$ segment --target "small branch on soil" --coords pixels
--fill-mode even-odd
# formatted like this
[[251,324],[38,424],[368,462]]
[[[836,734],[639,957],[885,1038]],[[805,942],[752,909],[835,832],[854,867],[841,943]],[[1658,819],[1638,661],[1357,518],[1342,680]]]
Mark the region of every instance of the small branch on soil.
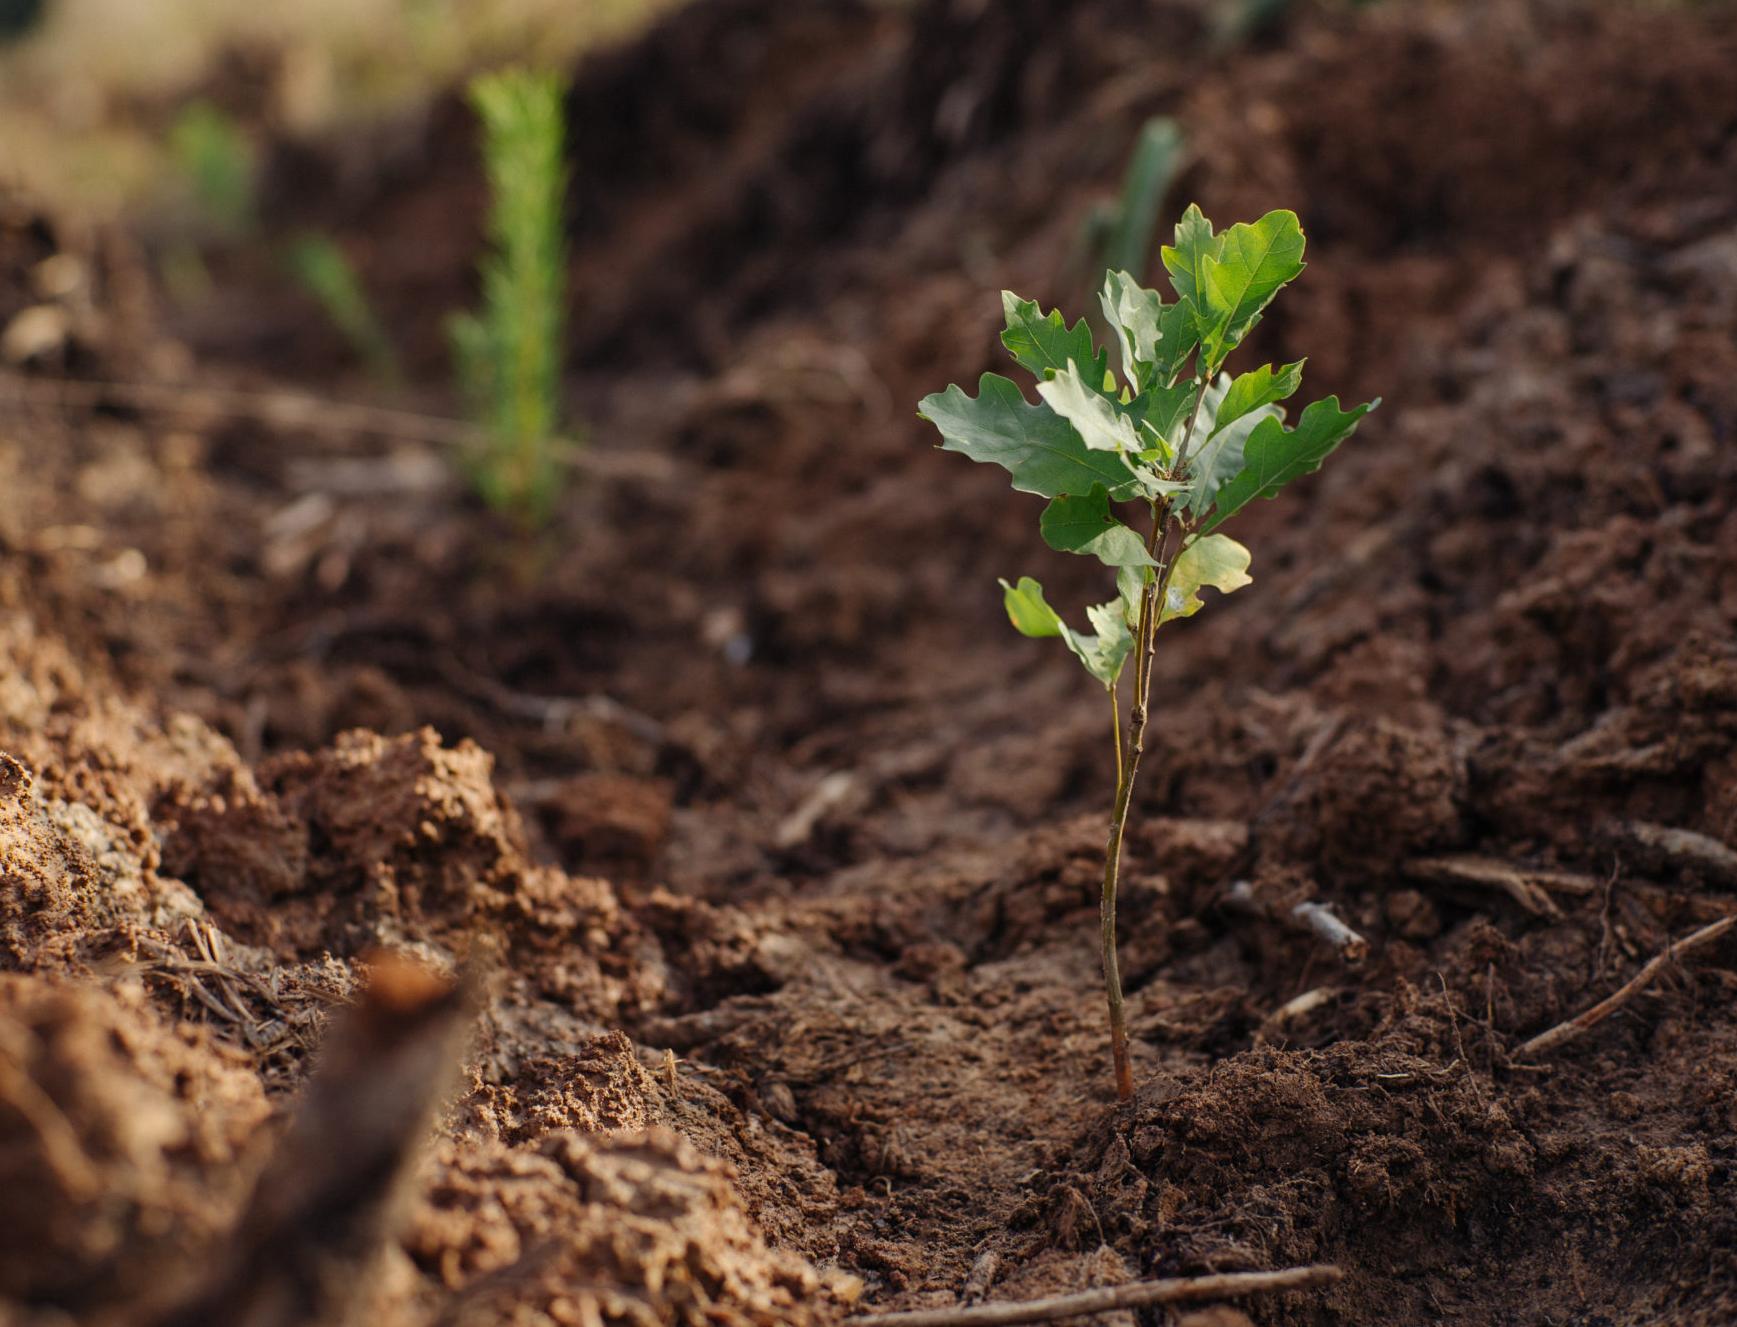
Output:
[[1548,1052],[1587,1031],[1627,1003],[1648,986],[1664,968],[1680,955],[1712,943],[1737,926],[1737,916],[1728,916],[1712,923],[1669,945],[1645,964],[1636,975],[1611,995],[1574,1017],[1525,1042],[1514,1053],[1522,1059]]
[[1446,886],[1466,886],[1505,893],[1530,914],[1554,918],[1560,916],[1560,910],[1551,896],[1558,893],[1573,896],[1589,896],[1600,891],[1600,884],[1592,877],[1578,873],[1520,866],[1497,858],[1468,854],[1413,859],[1405,864],[1404,872],[1409,878],[1425,883]]
[[1310,1288],[1339,1281],[1344,1273],[1336,1266],[1316,1265],[1266,1272],[1244,1272],[1140,1282],[1021,1302],[1000,1302],[981,1305],[863,1315],[846,1320],[857,1327],[1003,1327],[1007,1325],[1053,1321],[1162,1304],[1226,1299],[1247,1295]]
[[992,1250],[981,1254],[974,1262],[960,1296],[966,1304],[975,1304],[985,1299],[999,1269],[999,1256]]
[[1324,986],[1311,989],[1293,998],[1266,1015],[1253,1036],[1253,1041],[1256,1046],[1266,1044],[1270,1038],[1294,1022],[1331,1003],[1339,994],[1339,987]]

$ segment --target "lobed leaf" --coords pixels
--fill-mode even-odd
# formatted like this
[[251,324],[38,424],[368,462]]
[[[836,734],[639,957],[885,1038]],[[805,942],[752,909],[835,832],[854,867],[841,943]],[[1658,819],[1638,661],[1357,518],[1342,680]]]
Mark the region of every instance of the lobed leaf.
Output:
[[1196,204],[1190,204],[1175,228],[1175,245],[1161,248],[1161,259],[1181,300],[1199,315],[1205,312],[1206,263],[1210,259],[1216,259],[1222,249],[1223,239],[1214,235],[1212,225]]
[[1107,688],[1113,686],[1134,646],[1119,600],[1089,607],[1088,616],[1099,634],[1089,635],[1072,630],[1047,603],[1040,583],[1029,577],[1021,577],[1015,586],[1001,579],[1006,611],[1015,628],[1025,636],[1037,638],[1060,637],[1085,668]]
[[1098,485],[1089,495],[1058,497],[1050,502],[1040,520],[1040,531],[1046,543],[1058,551],[1094,556],[1107,565],[1113,567],[1157,565],[1137,532],[1112,515],[1107,491]]
[[1273,498],[1289,481],[1319,468],[1324,459],[1352,433],[1363,416],[1379,405],[1379,399],[1341,412],[1336,395],[1308,405],[1294,429],[1286,428],[1277,417],[1263,418],[1245,441],[1243,467],[1217,490],[1215,509],[1201,529],[1211,531],[1255,498]]
[[1160,624],[1177,618],[1191,616],[1204,606],[1198,592],[1203,587],[1215,588],[1222,593],[1230,593],[1253,582],[1247,571],[1252,558],[1247,548],[1227,536],[1212,534],[1194,539],[1179,553],[1165,593],[1165,601],[1160,614]]
[[1038,394],[1054,412],[1073,426],[1086,447],[1092,450],[1122,453],[1137,452],[1141,449],[1133,421],[1118,402],[1113,401],[1094,385],[1082,377],[1080,365],[1070,363],[1047,380],[1037,384]]
[[1192,316],[1203,357],[1215,366],[1245,337],[1278,290],[1302,271],[1305,240],[1295,213],[1277,209],[1253,223],[1240,223],[1218,235],[1196,205],[1191,205],[1176,227],[1176,243],[1161,250],[1163,261],[1180,298]]
[[1215,365],[1240,341],[1254,321],[1280,288],[1302,272],[1305,239],[1295,212],[1275,209],[1253,223],[1237,223],[1217,239],[1217,252],[1201,254],[1195,303],[1204,351]]
[[1157,291],[1145,288],[1126,272],[1114,271],[1108,273],[1099,299],[1105,318],[1118,337],[1124,376],[1135,393],[1168,386],[1181,372],[1199,341],[1191,308],[1182,302],[1166,305]]
[[1136,392],[1141,389],[1157,358],[1163,302],[1158,292],[1144,288],[1126,271],[1108,271],[1105,276],[1105,285],[1100,294],[1100,303],[1105,319],[1118,340],[1124,378]]
[[1097,634],[1090,637],[1069,631],[1067,638],[1069,646],[1089,672],[1108,688],[1113,687],[1134,647],[1134,641],[1123,611],[1122,601],[1118,599],[1088,607],[1087,614]]
[[1129,404],[1129,409],[1143,435],[1162,442],[1165,462],[1174,456],[1177,443],[1194,407],[1195,389],[1193,382],[1185,380],[1172,386],[1154,384]]
[[1078,364],[1091,382],[1101,383],[1107,370],[1108,354],[1095,348],[1090,328],[1083,317],[1069,329],[1059,309],[1043,314],[1035,301],[1024,300],[1010,291],[1002,291],[1006,327],[1001,336],[1002,343],[1020,365],[1032,373],[1040,382],[1067,369],[1070,363]]
[[1246,442],[1256,427],[1266,418],[1283,419],[1278,406],[1268,404],[1242,415],[1223,427],[1216,429],[1196,451],[1188,462],[1188,489],[1182,505],[1195,515],[1208,510],[1222,486],[1244,468]]
[[1269,364],[1250,372],[1238,375],[1224,392],[1215,406],[1214,429],[1222,429],[1253,410],[1287,399],[1300,388],[1305,359],[1276,368]]
[[1067,494],[1087,494],[1100,484],[1118,499],[1146,489],[1143,479],[1119,453],[1088,449],[1072,425],[1044,404],[1027,403],[1015,382],[994,374],[984,374],[979,383],[979,397],[971,398],[957,384],[924,398],[919,405],[920,416],[935,424],[943,436],[942,449],[962,453],[977,462],[1000,464],[1009,471],[1014,489],[1053,498]]

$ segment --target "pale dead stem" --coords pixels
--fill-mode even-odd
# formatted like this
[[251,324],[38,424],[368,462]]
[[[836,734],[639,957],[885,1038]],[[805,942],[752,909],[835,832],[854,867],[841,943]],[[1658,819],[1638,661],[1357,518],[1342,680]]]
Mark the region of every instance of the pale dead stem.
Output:
[[[468,422],[385,407],[337,401],[281,390],[261,391],[202,386],[110,381],[26,379],[0,375],[0,404],[22,405],[68,412],[117,405],[163,413],[243,419],[268,426],[330,434],[366,434],[454,450],[474,448],[487,437],[486,431]],[[674,463],[662,455],[570,448],[563,455],[568,466],[596,477],[661,483],[674,477]]]

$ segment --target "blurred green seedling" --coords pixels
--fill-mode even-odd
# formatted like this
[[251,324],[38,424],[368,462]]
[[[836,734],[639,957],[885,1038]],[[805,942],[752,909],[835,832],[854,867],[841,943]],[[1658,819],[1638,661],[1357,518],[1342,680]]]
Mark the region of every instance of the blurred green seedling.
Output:
[[210,102],[198,100],[183,108],[170,126],[167,143],[174,168],[202,222],[223,237],[231,239],[246,235],[255,228],[257,153],[254,145],[234,118]]
[[[1037,382],[1035,404],[1011,378],[984,373],[974,397],[955,384],[922,400],[919,413],[940,431],[943,449],[1007,469],[1015,490],[1047,498],[1038,529],[1051,549],[1097,558],[1114,577],[1114,595],[1086,610],[1089,631],[1069,625],[1030,576],[1002,583],[1006,611],[1015,629],[1029,637],[1058,639],[1108,694],[1113,720],[1116,780],[1102,882],[1100,938],[1117,1092],[1125,1100],[1133,1089],[1116,940],[1116,902],[1122,846],[1152,709],[1154,645],[1160,629],[1202,610],[1204,589],[1227,595],[1251,583],[1249,551],[1220,529],[1254,500],[1275,497],[1290,481],[1316,470],[1379,401],[1342,409],[1336,396],[1313,402],[1290,424],[1282,404],[1299,391],[1304,364],[1267,365],[1232,376],[1222,368],[1280,290],[1303,271],[1305,239],[1296,214],[1281,210],[1220,232],[1192,205],[1160,254],[1176,297],[1171,303],[1124,271],[1108,273],[1099,302],[1119,351],[1119,377],[1083,318],[1069,328],[1061,314],[1004,291],[1004,347]],[[1120,690],[1131,671],[1126,724]]]
[[308,234],[295,239],[287,250],[286,261],[293,276],[315,301],[357,358],[374,378],[388,384],[399,381],[397,358],[352,263],[334,241],[323,235]]
[[1136,140],[1117,199],[1096,207],[1086,223],[1085,245],[1095,260],[1091,277],[1094,288],[1107,272],[1124,271],[1142,278],[1149,270],[1161,209],[1186,159],[1185,141],[1179,125],[1167,116],[1148,118]]
[[563,86],[556,76],[512,69],[478,77],[470,86],[470,101],[481,122],[483,159],[490,197],[487,224],[488,250],[480,265],[481,310],[456,316],[448,323],[460,388],[485,440],[469,460],[475,484],[485,501],[529,529],[545,524],[560,494],[566,439],[562,437],[559,398],[564,326],[565,241],[562,213],[568,178],[564,143]]

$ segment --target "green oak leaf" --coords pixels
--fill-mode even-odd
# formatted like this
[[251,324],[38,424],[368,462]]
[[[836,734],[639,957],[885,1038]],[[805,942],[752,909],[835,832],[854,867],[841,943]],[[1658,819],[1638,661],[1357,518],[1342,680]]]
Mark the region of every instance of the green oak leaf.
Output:
[[1081,366],[1071,363],[1037,386],[1038,394],[1055,413],[1072,425],[1088,449],[1120,453],[1137,453],[1141,448],[1133,421],[1118,402],[1112,401],[1083,377]]
[[1324,459],[1353,432],[1361,418],[1380,404],[1378,399],[1343,412],[1335,395],[1308,405],[1294,429],[1286,428],[1280,420],[1270,417],[1262,419],[1244,443],[1242,468],[1217,490],[1215,509],[1202,527],[1203,532],[1213,529],[1256,498],[1272,498],[1291,480],[1318,469]]
[[1044,315],[1035,301],[1024,300],[1010,291],[1002,291],[1006,327],[1001,336],[1003,344],[1017,362],[1040,381],[1066,370],[1070,363],[1078,364],[1090,382],[1101,382],[1107,369],[1108,353],[1095,348],[1090,329],[1083,317],[1069,329],[1059,309]]
[[1089,635],[1072,630],[1045,600],[1042,585],[1031,577],[1021,577],[1015,586],[1001,579],[1006,611],[1015,628],[1023,635],[1036,638],[1060,637],[1090,673],[1108,688],[1113,686],[1134,646],[1119,599],[1088,608],[1088,617],[1099,634]]
[[1178,301],[1164,307],[1160,320],[1159,356],[1155,366],[1164,381],[1174,379],[1182,373],[1186,363],[1199,344],[1198,331],[1190,306],[1183,302]]
[[1100,484],[1089,495],[1057,497],[1048,504],[1040,520],[1040,532],[1046,543],[1054,550],[1094,556],[1109,566],[1156,565],[1137,532],[1112,515],[1107,491]]
[[1257,316],[1282,287],[1302,272],[1305,239],[1295,212],[1275,209],[1254,223],[1238,223],[1216,238],[1217,252],[1200,252],[1195,273],[1196,290],[1195,305],[1204,355],[1215,365],[1241,340]]
[[1166,385],[1179,375],[1200,340],[1190,306],[1182,301],[1166,305],[1157,291],[1145,288],[1126,272],[1108,272],[1100,302],[1105,318],[1118,337],[1124,376],[1135,393]]
[[1177,618],[1193,616],[1204,605],[1198,593],[1202,587],[1211,587],[1228,594],[1253,582],[1247,571],[1252,558],[1247,548],[1227,536],[1214,534],[1192,540],[1178,556],[1165,593],[1165,601],[1160,616],[1160,624]]
[[1134,646],[1133,637],[1125,618],[1122,601],[1118,599],[1091,606],[1087,610],[1088,618],[1097,632],[1096,636],[1088,637],[1069,631],[1068,636],[1069,646],[1089,672],[1108,688],[1113,687]]
[[1237,376],[1217,402],[1214,415],[1214,429],[1222,429],[1253,410],[1287,399],[1300,387],[1305,359],[1276,368],[1270,364]]
[[1246,440],[1265,418],[1282,419],[1282,413],[1276,405],[1266,404],[1239,416],[1223,427],[1216,429],[1187,462],[1188,490],[1182,505],[1196,515],[1208,509],[1220,488],[1244,467]]
[[1073,427],[1045,404],[1028,403],[1014,382],[994,374],[984,374],[979,381],[979,397],[971,398],[957,384],[924,398],[919,405],[920,416],[935,424],[943,436],[942,450],[956,451],[977,462],[1000,464],[1009,471],[1014,489],[1049,497],[1090,492],[1099,483],[1118,499],[1146,489],[1145,482],[1117,452],[1088,450]]
[[1161,248],[1162,261],[1181,300],[1195,312],[1197,320],[1206,313],[1205,296],[1206,277],[1205,266],[1208,260],[1215,260],[1222,249],[1223,239],[1214,235],[1211,223],[1195,204],[1190,204],[1175,228],[1175,245]]
[[1158,292],[1144,288],[1127,272],[1110,271],[1105,274],[1105,284],[1099,298],[1105,319],[1118,338],[1124,378],[1137,392],[1143,388],[1157,361],[1164,303]]
[[1193,411],[1196,392],[1193,382],[1185,380],[1172,386],[1155,384],[1149,387],[1129,404],[1129,409],[1143,436],[1163,443],[1161,459],[1167,461],[1175,454],[1175,447]]
[[1016,585],[1009,585],[1005,578],[999,582],[1004,591],[1004,606],[1012,624],[1019,633],[1030,638],[1059,637],[1062,621],[1044,598],[1041,584],[1031,577],[1021,577]]

